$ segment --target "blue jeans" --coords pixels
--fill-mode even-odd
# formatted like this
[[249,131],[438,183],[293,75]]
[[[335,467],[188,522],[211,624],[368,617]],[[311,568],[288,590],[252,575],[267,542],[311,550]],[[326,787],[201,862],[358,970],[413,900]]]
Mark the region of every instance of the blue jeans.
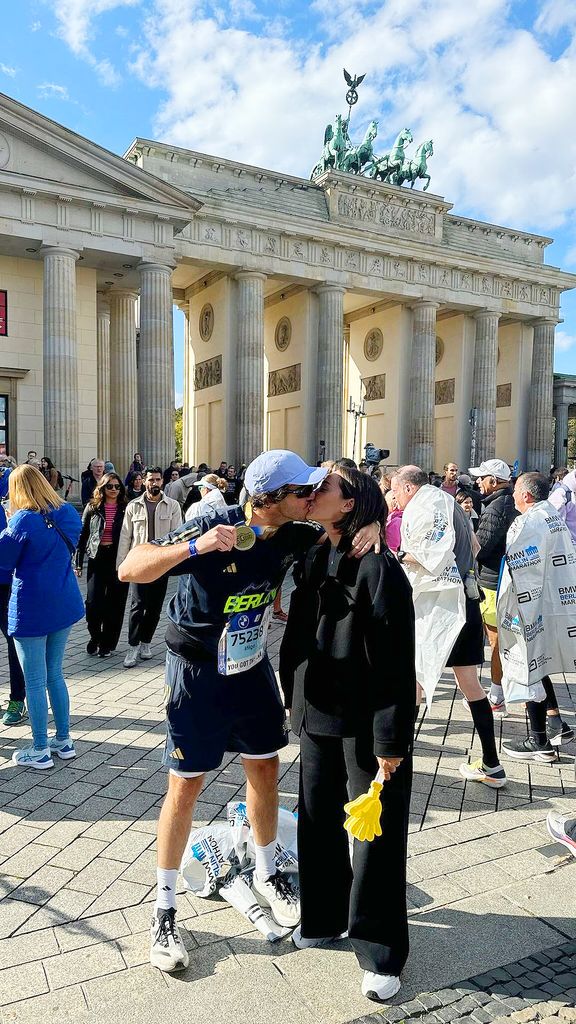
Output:
[[62,661],[71,626],[46,636],[13,638],[25,679],[27,707],[31,723],[34,747],[40,751],[48,747],[48,709],[47,692],[50,699],[50,704],[56,728],[56,738],[61,741],[69,737],[69,697],[62,671]]

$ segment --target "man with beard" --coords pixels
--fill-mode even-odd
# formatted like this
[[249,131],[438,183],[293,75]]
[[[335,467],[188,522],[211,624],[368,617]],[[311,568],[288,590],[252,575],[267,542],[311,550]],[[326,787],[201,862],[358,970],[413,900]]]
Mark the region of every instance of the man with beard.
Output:
[[[139,545],[159,539],[176,529],[183,522],[179,502],[162,494],[162,471],[160,467],[146,468],[144,479],[145,490],[142,496],[131,501],[127,506],[121,532],[116,565],[118,569],[130,550]],[[131,603],[129,615],[129,649],[124,660],[124,667],[131,668],[136,665],[139,657],[146,661],[152,657],[150,645],[158,624],[167,587],[168,577],[162,576],[151,583],[135,583],[131,588]]]
[[[292,451],[276,450],[263,453],[247,467],[244,483],[249,500],[244,507],[230,506],[187,523],[167,538],[133,548],[118,571],[122,580],[148,585],[169,573],[181,576],[178,591],[168,609],[166,676],[167,739],[163,762],[169,769],[169,783],[158,826],[157,898],[151,925],[151,964],[166,972],[184,969],[189,960],[176,924],[176,879],[192,823],[192,814],[207,772],[218,768],[226,751],[240,754],[247,779],[246,801],[255,841],[254,895],[281,926],[296,927],[300,914],[298,897],[276,866],[278,806],[278,750],[287,744],[284,709],[265,645],[274,600],[287,568],[323,537],[320,527],[305,523],[313,491],[326,475],[326,469],[310,467]],[[358,533],[353,542],[355,555],[362,555],[378,542],[379,524]]]

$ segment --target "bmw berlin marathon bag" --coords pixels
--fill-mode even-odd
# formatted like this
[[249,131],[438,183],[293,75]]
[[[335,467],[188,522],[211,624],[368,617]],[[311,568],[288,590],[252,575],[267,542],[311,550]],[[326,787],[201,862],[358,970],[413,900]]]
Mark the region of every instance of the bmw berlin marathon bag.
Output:
[[[291,929],[278,925],[256,899],[251,887],[255,863],[255,852],[253,835],[247,816],[246,803],[233,801],[227,805],[228,822],[217,822],[191,831],[180,868],[185,887],[196,895],[205,898],[217,894],[240,912],[269,942],[275,942],[289,934]],[[276,849],[276,868],[288,876],[296,890],[298,868],[296,834],[296,815],[280,807],[278,823],[278,841]]]
[[544,690],[540,681],[546,675],[576,671],[576,553],[571,535],[560,514],[548,500],[538,503],[512,523],[507,536],[507,547],[497,602],[499,640],[503,670],[503,687],[506,701],[510,703],[544,699]]

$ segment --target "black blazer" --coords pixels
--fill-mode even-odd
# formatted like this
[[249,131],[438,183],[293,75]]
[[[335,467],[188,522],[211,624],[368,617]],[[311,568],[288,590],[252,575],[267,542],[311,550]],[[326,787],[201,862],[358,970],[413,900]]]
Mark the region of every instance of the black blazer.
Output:
[[285,706],[291,709],[293,730],[299,735],[302,728],[314,735],[351,737],[371,722],[374,738],[374,753],[379,756],[404,757],[411,751],[413,743],[416,686],[414,656],[414,615],[411,588],[401,567],[388,549],[378,555],[371,553],[357,560],[325,543],[313,549],[295,571],[296,588],[292,596],[289,618],[280,650],[280,679],[285,698]]

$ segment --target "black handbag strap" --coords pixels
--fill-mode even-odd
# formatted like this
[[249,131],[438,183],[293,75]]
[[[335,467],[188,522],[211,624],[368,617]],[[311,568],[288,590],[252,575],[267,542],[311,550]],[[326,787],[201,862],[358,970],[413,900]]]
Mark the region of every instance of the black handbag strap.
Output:
[[70,540],[53,519],[45,511],[41,514],[48,529],[55,529],[67,546],[71,556],[74,557],[76,549]]

